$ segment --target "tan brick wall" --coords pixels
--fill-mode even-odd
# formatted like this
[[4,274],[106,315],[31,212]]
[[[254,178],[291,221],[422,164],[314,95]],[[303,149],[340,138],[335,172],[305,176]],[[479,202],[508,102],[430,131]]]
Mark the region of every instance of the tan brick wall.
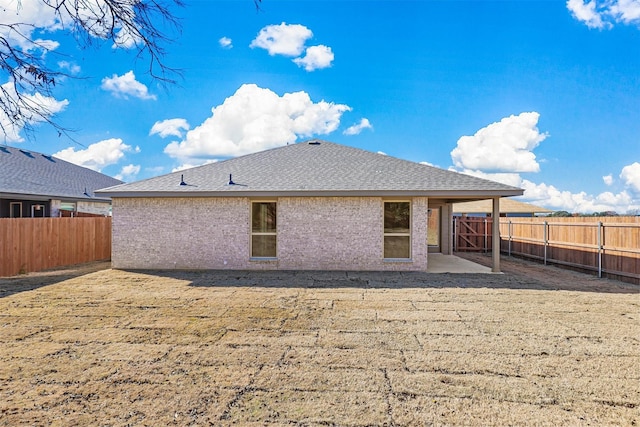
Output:
[[249,256],[249,199],[245,198],[113,198],[113,224],[112,263],[115,268],[206,269],[246,269]]
[[113,198],[113,229],[112,260],[114,268],[193,269],[271,269],[294,270],[298,269],[341,270],[426,270],[427,258],[426,232],[427,228],[427,198],[412,198],[412,262],[387,262],[383,261],[383,199],[378,197],[334,197],[292,198],[282,197],[277,199],[278,243],[278,261],[256,261],[250,259],[250,198]]
[[[417,243],[426,241],[426,199],[414,201],[412,208],[413,216],[412,256],[413,262],[383,262],[383,199],[376,197],[331,197],[327,198],[313,197],[311,198],[279,198],[278,203],[278,248],[279,268],[284,269],[353,270],[405,270],[426,269],[426,245]],[[423,215],[418,211],[424,210]]]

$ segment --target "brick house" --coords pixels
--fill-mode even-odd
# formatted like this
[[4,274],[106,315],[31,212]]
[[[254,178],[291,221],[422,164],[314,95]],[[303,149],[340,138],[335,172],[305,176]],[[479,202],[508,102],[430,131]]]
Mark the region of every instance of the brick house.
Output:
[[500,197],[522,195],[521,189],[494,182],[329,142],[313,140],[235,158],[149,179],[99,190],[98,194],[111,197],[113,202],[112,262],[115,269],[227,269],[425,271],[429,252],[451,253],[452,202],[492,198],[497,209]]
[[112,201],[107,197],[95,196],[94,191],[101,188],[121,184],[121,181],[93,170],[76,165],[49,155],[33,151],[6,146],[0,146],[0,218],[50,217],[88,215],[109,215]]

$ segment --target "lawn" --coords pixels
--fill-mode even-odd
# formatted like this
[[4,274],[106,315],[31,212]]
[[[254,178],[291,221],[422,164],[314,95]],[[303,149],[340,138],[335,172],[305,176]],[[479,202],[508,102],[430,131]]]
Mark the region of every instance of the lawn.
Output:
[[315,426],[532,425],[638,425],[640,421],[640,300],[639,287],[567,272],[565,287],[533,274],[473,275],[411,273],[235,272],[134,272],[105,269],[78,274],[63,272],[0,280],[0,425],[306,425]]

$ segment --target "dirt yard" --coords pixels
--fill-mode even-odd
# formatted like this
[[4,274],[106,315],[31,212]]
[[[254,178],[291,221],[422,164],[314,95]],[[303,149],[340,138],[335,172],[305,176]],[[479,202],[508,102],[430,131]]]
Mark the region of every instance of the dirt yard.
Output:
[[0,426],[246,425],[375,426],[474,425],[612,425],[631,426],[640,424],[640,295],[636,286],[503,258],[503,275],[476,274],[271,272],[131,272],[106,269],[104,264],[0,280]]

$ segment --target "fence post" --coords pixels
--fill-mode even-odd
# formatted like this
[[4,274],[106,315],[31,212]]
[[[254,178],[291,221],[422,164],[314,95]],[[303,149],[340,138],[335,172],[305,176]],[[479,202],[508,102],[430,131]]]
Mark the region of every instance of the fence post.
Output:
[[508,256],[511,256],[511,252],[512,234],[512,221],[510,220],[508,220]]
[[544,220],[543,224],[543,228],[544,250],[544,265],[547,265],[547,257],[548,237],[548,222]]
[[597,235],[598,257],[598,277],[601,278],[602,276],[602,256],[603,244],[602,246],[603,240],[603,233],[604,231],[603,224],[600,220],[598,223]]

